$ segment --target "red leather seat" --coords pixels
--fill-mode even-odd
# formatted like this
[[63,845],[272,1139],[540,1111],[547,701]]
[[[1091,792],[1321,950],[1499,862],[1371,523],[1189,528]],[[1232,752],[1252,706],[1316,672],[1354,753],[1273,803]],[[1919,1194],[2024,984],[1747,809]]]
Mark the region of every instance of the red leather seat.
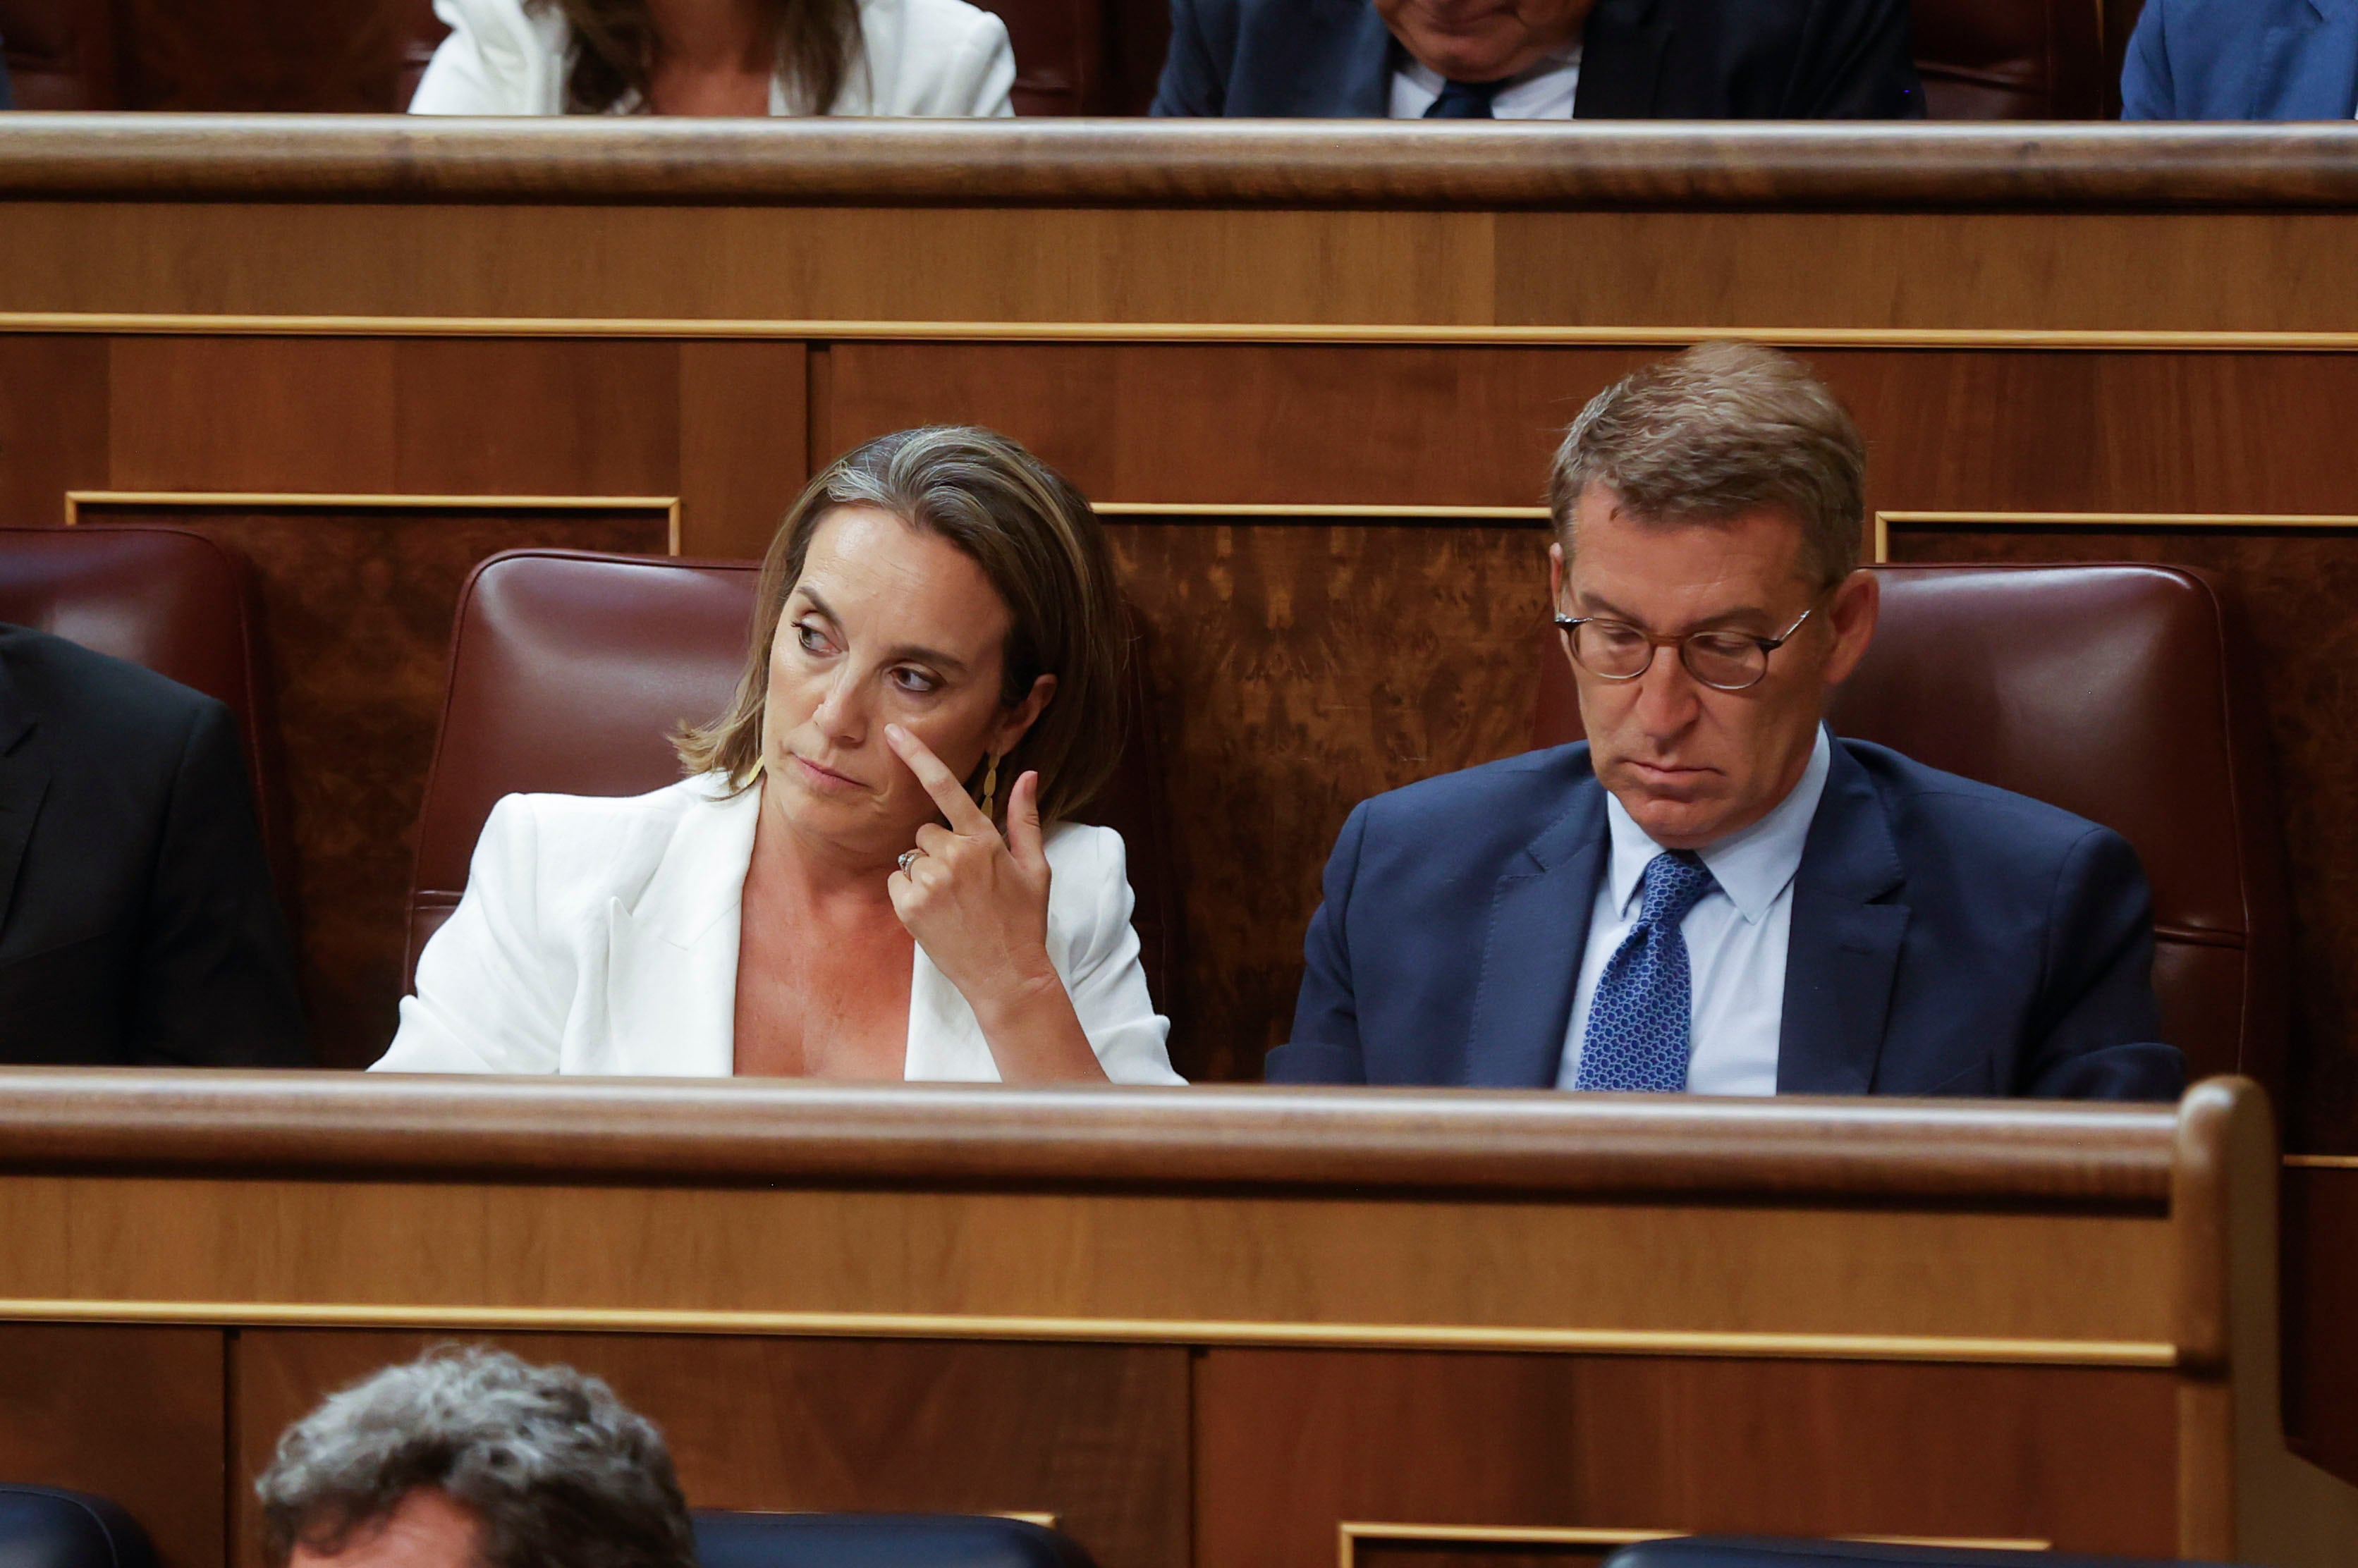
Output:
[[[2152,885],[2158,937],[2155,979],[2169,1039],[2187,1053],[2191,1076],[2238,1071],[2281,1093],[2288,1036],[2288,920],[2282,845],[2267,748],[2234,620],[2212,579],[2191,570],[2143,565],[1881,567],[1884,615],[1862,668],[1836,694],[1828,720],[1836,734],[1886,744],[1928,764],[2047,801],[2119,831],[2140,853]],[[1573,676],[1552,628],[1546,635],[1533,743],[1549,746],[1582,738]]]
[[283,900],[292,911],[293,863],[284,776],[260,638],[254,574],[250,563],[228,546],[195,531],[146,525],[87,525],[70,528],[0,528],[0,621],[54,633],[100,652],[145,666],[223,702],[235,717],[243,738],[264,840]]
[[1915,53],[1924,81],[1929,115],[1935,120],[2032,120],[2106,118],[2118,93],[2109,70],[2103,0],[1914,0]]
[[[405,970],[406,989],[423,945],[459,902],[479,831],[497,800],[511,792],[635,795],[678,780],[682,772],[667,737],[684,720],[706,721],[726,708],[743,664],[759,568],[754,562],[683,561],[546,549],[503,552],[479,566],[464,586],[456,620],[445,708],[422,807]],[[1177,923],[1170,908],[1167,838],[1150,731],[1134,722],[1119,775],[1086,818],[1120,830],[1127,843],[1144,965],[1159,1007],[1169,1012],[1163,980],[1174,970]],[[1132,659],[1130,714],[1143,714],[1141,660]]]
[[16,108],[28,111],[103,110],[123,107],[114,7],[92,0],[0,0],[0,40],[5,40],[5,60]]

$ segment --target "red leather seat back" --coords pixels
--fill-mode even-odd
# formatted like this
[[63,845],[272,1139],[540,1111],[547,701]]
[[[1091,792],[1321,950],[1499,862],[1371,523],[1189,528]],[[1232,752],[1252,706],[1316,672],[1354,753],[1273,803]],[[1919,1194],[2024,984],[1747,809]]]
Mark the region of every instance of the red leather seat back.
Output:
[[977,0],[1001,17],[1008,28],[1018,70],[1011,92],[1015,113],[1023,116],[1098,114],[1111,112],[1101,99],[1106,6],[1102,0]]
[[[2192,1076],[2241,1071],[2277,1093],[2284,1084],[2289,935],[2281,837],[2266,741],[2234,618],[2211,579],[2190,570],[2139,564],[2062,567],[1882,566],[1883,615],[1875,642],[1855,676],[1836,692],[1828,719],[1836,734],[1886,744],[1927,764],[2044,800],[2120,831],[2140,853],[2153,887],[2158,941],[2155,980],[2169,1040],[2187,1053]],[[1549,746],[1581,738],[1576,693],[1553,629],[1547,634],[1534,743]]]
[[107,110],[123,107],[113,9],[103,0],[0,0],[0,40],[5,40],[5,59],[16,108],[28,111]]
[[1914,0],[1915,50],[1931,118],[1952,120],[2101,119],[2106,117],[2112,98],[2102,0]]
[[159,526],[86,525],[70,528],[0,528],[0,621],[40,630],[150,669],[220,700],[231,709],[242,731],[265,844],[283,899],[292,913],[293,863],[283,767],[260,635],[254,575],[250,563],[225,545],[196,532]]
[[[462,894],[475,842],[493,804],[510,792],[626,795],[655,790],[682,777],[668,737],[683,720],[708,721],[728,707],[745,656],[759,568],[754,562],[681,561],[556,550],[518,550],[492,557],[475,569],[461,593],[453,640],[448,693],[421,816],[404,980],[409,985],[419,951]],[[1162,980],[1174,970],[1177,924],[1169,908],[1168,844],[1150,731],[1134,722],[1119,776],[1084,817],[1119,829],[1128,843],[1144,962],[1158,1003],[1168,1012]],[[1132,659],[1130,712],[1142,714],[1142,660]]]

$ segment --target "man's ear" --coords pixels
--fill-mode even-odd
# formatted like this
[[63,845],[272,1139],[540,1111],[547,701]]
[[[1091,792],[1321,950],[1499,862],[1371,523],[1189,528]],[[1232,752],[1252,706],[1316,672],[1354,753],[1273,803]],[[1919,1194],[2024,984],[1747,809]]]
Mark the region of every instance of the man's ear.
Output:
[[1564,609],[1563,597],[1563,580],[1565,570],[1565,561],[1563,545],[1560,539],[1548,546],[1550,602],[1552,612],[1563,612]]
[[1871,643],[1879,616],[1879,579],[1877,574],[1865,568],[1854,569],[1833,592],[1825,613],[1834,639],[1823,667],[1823,680],[1830,686],[1849,678]]

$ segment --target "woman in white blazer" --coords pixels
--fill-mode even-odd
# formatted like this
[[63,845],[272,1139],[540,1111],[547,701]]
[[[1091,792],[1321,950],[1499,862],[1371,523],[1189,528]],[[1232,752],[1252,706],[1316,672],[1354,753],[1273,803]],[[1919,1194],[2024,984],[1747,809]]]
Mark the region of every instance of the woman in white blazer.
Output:
[[427,946],[382,1071],[1178,1083],[1141,969],[1120,835],[1061,819],[1109,779],[1117,758],[1123,634],[1109,555],[1093,511],[1071,485],[1010,440],[976,428],[937,427],[880,438],[829,466],[796,500],[764,561],[747,665],[729,713],[677,740],[689,777],[639,798],[509,795],[490,814],[460,907]]
[[605,114],[985,117],[1011,115],[1015,64],[1006,27],[997,16],[959,0],[434,0],[434,12],[452,31],[436,50],[410,105],[410,113],[460,115]]

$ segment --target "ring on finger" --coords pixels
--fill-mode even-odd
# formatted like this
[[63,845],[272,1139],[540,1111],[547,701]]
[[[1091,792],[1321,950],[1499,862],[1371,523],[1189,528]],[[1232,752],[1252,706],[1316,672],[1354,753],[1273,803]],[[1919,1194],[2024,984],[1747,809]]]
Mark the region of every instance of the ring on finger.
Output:
[[903,874],[907,874],[915,861],[925,857],[926,852],[921,848],[914,848],[903,852],[898,858],[898,869]]

